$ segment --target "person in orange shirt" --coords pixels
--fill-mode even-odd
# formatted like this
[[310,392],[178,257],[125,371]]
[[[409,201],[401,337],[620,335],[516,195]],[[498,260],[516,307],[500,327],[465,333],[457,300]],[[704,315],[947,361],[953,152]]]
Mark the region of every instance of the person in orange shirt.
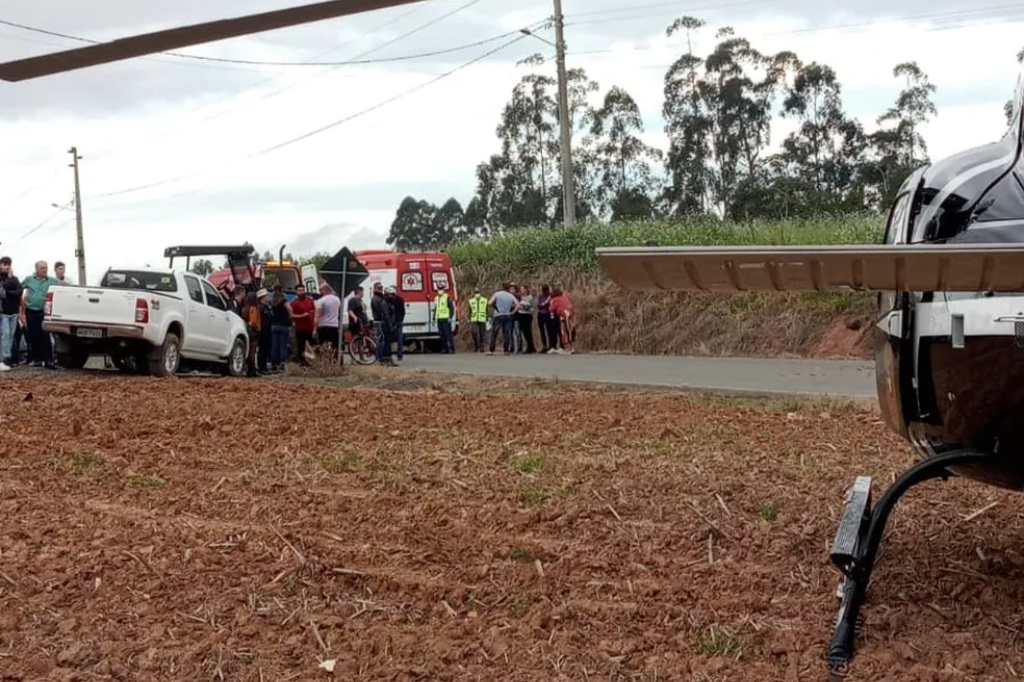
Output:
[[556,319],[560,321],[560,336],[561,348],[551,349],[548,353],[567,354],[574,354],[574,345],[576,337],[576,324],[573,307],[569,298],[560,288],[556,287],[553,291],[549,306],[550,314]]
[[242,305],[241,314],[246,323],[249,343],[249,355],[247,363],[247,375],[251,377],[258,376],[258,358],[257,354],[260,340],[261,322],[260,304],[256,292],[248,292]]

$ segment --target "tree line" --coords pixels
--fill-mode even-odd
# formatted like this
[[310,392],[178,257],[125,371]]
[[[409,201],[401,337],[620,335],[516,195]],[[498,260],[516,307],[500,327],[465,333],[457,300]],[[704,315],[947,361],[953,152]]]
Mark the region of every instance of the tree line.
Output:
[[[684,15],[666,27],[667,36],[679,36],[686,49],[665,72],[662,111],[668,143],[667,153],[644,143],[641,111],[626,89],[616,85],[603,92],[581,67],[567,70],[567,83],[577,220],[612,222],[712,214],[733,221],[808,217],[812,215],[884,209],[911,170],[930,161],[921,128],[937,111],[933,99],[936,88],[915,61],[900,63],[892,71],[903,87],[891,106],[877,117],[878,129],[870,133],[844,110],[841,85],[832,67],[818,62],[804,62],[790,50],[766,55],[728,26],[716,31],[716,46],[705,57],[693,53],[692,44],[706,24],[699,18]],[[439,206],[408,195],[398,207],[387,242],[399,249],[435,249],[465,238],[489,236],[522,226],[559,225],[563,217],[556,79],[536,70],[545,62],[538,53],[518,63],[530,69],[514,88],[495,131],[501,148],[476,168],[476,193],[464,207],[454,196]],[[784,138],[777,152],[769,153],[772,123],[778,116],[796,123],[796,129]],[[1007,102],[1004,112],[1009,123],[1013,103]],[[1016,57],[1024,63],[1024,48]]]

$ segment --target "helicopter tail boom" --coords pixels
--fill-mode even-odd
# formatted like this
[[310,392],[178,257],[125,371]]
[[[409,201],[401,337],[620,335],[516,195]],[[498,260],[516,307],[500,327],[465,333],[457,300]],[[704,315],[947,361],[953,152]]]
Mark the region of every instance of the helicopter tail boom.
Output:
[[964,245],[929,244],[813,246],[721,247],[633,247],[596,249],[597,260],[612,281],[629,290],[720,292],[725,293],[756,292],[839,291],[932,291],[961,292],[995,291],[1004,292],[1024,291],[1024,242]]

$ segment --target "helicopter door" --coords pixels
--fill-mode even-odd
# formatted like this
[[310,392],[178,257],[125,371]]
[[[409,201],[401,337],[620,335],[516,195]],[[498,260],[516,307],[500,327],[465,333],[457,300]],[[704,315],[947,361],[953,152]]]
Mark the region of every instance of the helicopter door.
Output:
[[[875,328],[875,355],[878,398],[883,419],[892,430],[904,438],[908,437],[908,423],[915,419],[917,408],[915,394],[913,369],[914,365],[913,340],[911,332],[911,317],[913,313],[913,293],[907,292],[885,291],[878,294],[878,319]],[[909,230],[909,211],[916,183],[907,181],[893,204],[886,229],[885,240],[886,244],[906,244]]]

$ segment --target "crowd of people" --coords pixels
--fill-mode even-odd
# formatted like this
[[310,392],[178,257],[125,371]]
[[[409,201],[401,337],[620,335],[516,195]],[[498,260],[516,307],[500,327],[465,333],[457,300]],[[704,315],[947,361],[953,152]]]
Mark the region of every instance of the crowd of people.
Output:
[[339,352],[346,323],[353,338],[366,333],[373,333],[376,341],[376,360],[383,365],[392,365],[403,359],[404,340],[402,331],[406,309],[405,302],[393,286],[383,287],[379,282],[374,285],[368,314],[364,296],[364,288],[360,286],[354,289],[342,316],[342,302],[329,284],[322,281],[319,288],[320,296],[314,301],[301,283],[295,287],[295,297],[289,302],[280,286],[249,292],[238,286],[231,298],[230,308],[246,321],[250,341],[249,376],[280,373],[291,358],[290,338],[293,331],[296,339],[296,354],[299,364],[308,365],[321,353],[326,357],[336,357],[342,362]]
[[[475,351],[494,355],[500,333],[504,355],[538,353],[534,327],[540,331],[540,353],[570,354],[574,352],[576,336],[576,321],[571,300],[561,289],[543,285],[538,296],[528,287],[509,282],[489,297],[483,296],[478,287],[468,300],[464,309]],[[402,360],[404,345],[403,327],[406,308],[404,300],[392,285],[385,287],[379,281],[373,285],[370,308],[378,364],[393,365]],[[433,302],[433,313],[440,340],[440,352],[445,355],[457,352],[452,324],[458,313],[446,287],[442,286]],[[371,323],[366,309],[363,287],[356,287],[346,307],[352,338],[366,331]]]
[[394,286],[384,287],[381,282],[375,282],[372,290],[369,315],[364,298],[364,288],[360,286],[355,288],[346,308],[349,330],[352,338],[373,332],[376,351],[376,362],[385,365],[395,365],[403,359],[405,342],[403,331],[407,305]]
[[[338,356],[346,323],[352,337],[373,333],[378,363],[392,366],[403,360],[405,303],[394,287],[375,282],[368,307],[362,287],[356,287],[345,306],[329,284],[321,281],[318,298],[310,297],[302,284],[296,285],[294,298],[289,301],[280,287],[250,291],[240,286],[227,293],[230,309],[246,322],[251,347],[246,369],[250,376],[280,373],[291,358],[291,338],[294,331],[297,360],[308,365],[320,353]],[[539,352],[533,328],[540,333],[540,353],[573,354],[576,335],[576,323],[572,305],[563,290],[543,285],[535,296],[531,287],[510,282],[487,298],[477,288],[466,302],[464,312],[475,352],[494,355],[500,333],[504,355]],[[0,257],[0,373],[19,365],[56,368],[52,339],[43,329],[46,296],[51,286],[73,285],[66,276],[66,264],[57,261],[51,277],[47,261],[36,261],[33,274],[21,280],[13,274],[11,257]],[[434,300],[434,318],[440,334],[442,354],[456,353],[452,322],[457,314],[453,300],[443,288]],[[20,352],[24,340],[28,352]]]
[[[3,256],[0,260],[0,372],[6,372],[19,365],[28,365],[36,367],[56,368],[51,336],[43,330],[43,320],[47,293],[52,286],[73,285],[66,277],[66,264],[59,261],[54,264],[54,276],[49,275],[49,264],[42,260],[35,262],[33,274],[21,280],[13,272],[13,264],[11,257]],[[20,349],[24,340],[27,352],[23,355]]]
[[468,302],[467,310],[474,350],[479,353],[495,354],[497,338],[500,331],[505,355],[520,353],[532,354],[538,352],[534,334],[535,321],[540,335],[541,353],[574,354],[576,335],[576,321],[572,304],[567,294],[560,288],[542,284],[539,294],[535,296],[531,287],[509,282],[488,298],[484,297],[478,287]]
[[262,288],[254,292],[238,286],[230,294],[230,309],[245,321],[249,338],[250,352],[246,372],[251,376],[281,373],[291,356],[291,336],[294,331],[298,361],[306,366],[313,361],[318,351],[335,355],[341,341],[341,300],[326,282],[321,282],[319,289],[320,296],[315,300],[309,296],[303,284],[298,284],[294,289],[295,296],[290,302],[279,285],[270,290]]

